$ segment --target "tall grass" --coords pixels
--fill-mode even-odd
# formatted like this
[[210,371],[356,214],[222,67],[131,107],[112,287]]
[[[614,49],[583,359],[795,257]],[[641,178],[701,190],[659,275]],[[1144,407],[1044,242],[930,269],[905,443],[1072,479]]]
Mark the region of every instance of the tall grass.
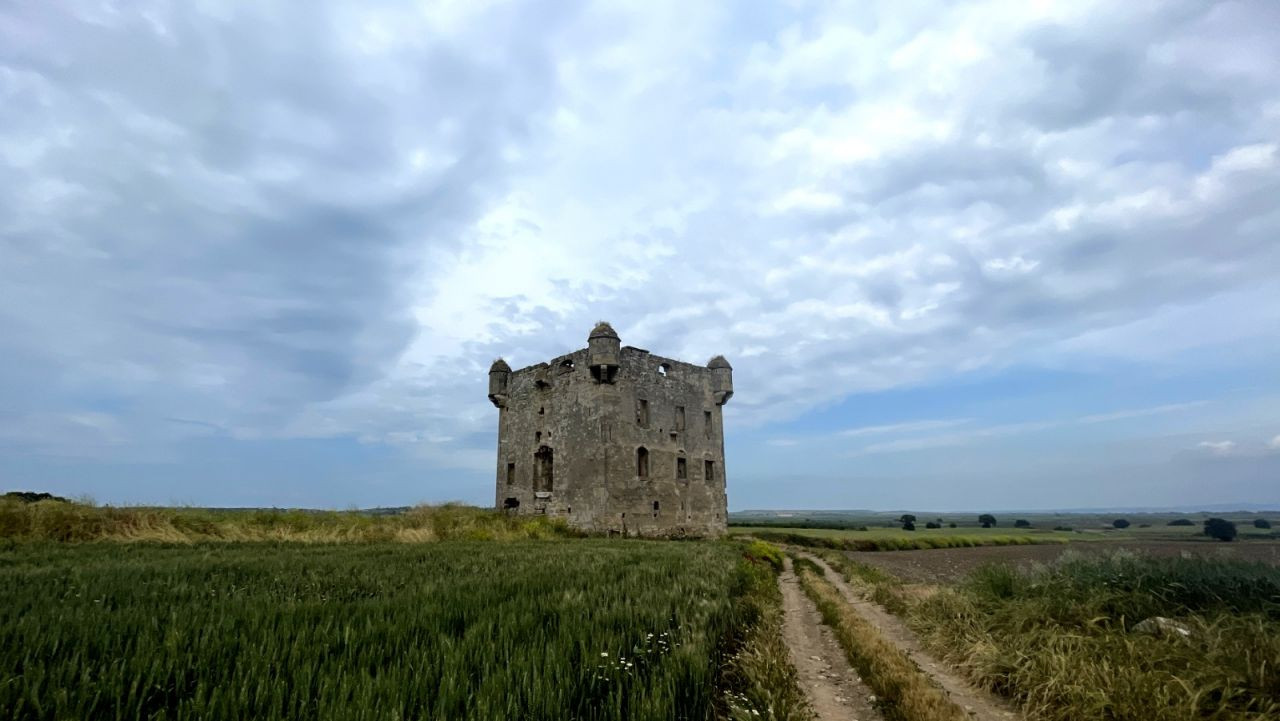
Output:
[[560,543],[324,544],[15,544],[0,553],[0,707],[8,718],[325,719],[709,719],[740,698],[775,709],[774,719],[802,718],[787,710],[793,699],[751,688],[760,679],[787,679],[786,669],[767,668],[748,657],[763,643],[754,629],[769,606],[758,602],[773,578],[769,564],[744,559],[738,547],[727,543],[632,542],[587,539]]
[[223,510],[144,507],[106,507],[47,500],[28,504],[14,499],[0,499],[0,538],[21,541],[43,540],[65,542],[98,541],[146,541],[170,543],[194,543],[208,541],[286,541],[312,543],[400,541],[417,542],[452,539],[475,540],[506,540],[561,537],[573,534],[564,522],[543,517],[511,516],[490,510],[453,504],[437,506],[418,506],[399,514],[376,515],[359,512],[285,510]]
[[[926,598],[908,612],[910,622],[932,648],[964,668],[975,680],[1020,702],[1029,715],[1046,720],[1097,719],[1169,721],[1192,718],[1235,720],[1280,718],[1280,571],[1263,565],[1218,559],[1188,558],[1155,559],[1119,554],[1108,557],[1068,557],[1026,575],[1004,566],[983,567],[958,587]],[[1135,624],[1152,616],[1172,617],[1191,634],[1157,637],[1133,632]]]
[[1050,543],[1066,543],[1065,539],[1047,536],[963,535],[942,535],[938,536],[861,538],[766,530],[752,530],[751,535],[766,541],[814,548],[853,551],[877,551],[918,550],[988,546],[1027,545]]

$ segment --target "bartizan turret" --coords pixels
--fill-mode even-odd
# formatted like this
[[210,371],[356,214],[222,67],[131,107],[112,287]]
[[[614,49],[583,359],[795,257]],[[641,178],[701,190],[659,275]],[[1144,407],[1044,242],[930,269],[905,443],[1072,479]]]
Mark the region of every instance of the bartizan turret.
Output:
[[608,322],[601,321],[594,327],[589,335],[588,344],[588,362],[592,375],[598,382],[613,384],[620,362],[620,338]]
[[491,365],[489,372],[489,388],[488,397],[495,406],[501,408],[506,407],[511,373],[511,368],[503,359],[499,358]]
[[733,396],[732,368],[723,355],[717,355],[710,360],[707,366],[712,372],[712,389],[717,405],[724,405]]

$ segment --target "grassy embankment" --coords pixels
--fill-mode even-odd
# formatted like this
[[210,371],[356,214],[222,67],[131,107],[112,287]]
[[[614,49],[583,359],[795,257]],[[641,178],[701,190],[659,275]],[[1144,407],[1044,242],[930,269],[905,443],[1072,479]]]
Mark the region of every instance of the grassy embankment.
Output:
[[[402,516],[378,517],[341,513],[205,512],[168,509],[108,509],[45,502],[5,512],[0,562],[0,703],[14,718],[294,718],[805,719],[808,713],[780,637],[781,605],[775,577],[779,555],[766,544],[511,539],[560,536],[564,528],[467,508],[418,509]],[[505,539],[510,542],[448,541],[459,538]],[[380,541],[443,540],[423,545]],[[85,542],[51,543],[48,537]]]
[[817,606],[826,624],[831,628],[850,661],[880,698],[880,708],[890,721],[967,721],[969,715],[949,699],[946,693],[935,686],[904,652],[887,640],[869,623],[851,608],[832,584],[825,580],[820,568],[806,559],[797,559],[794,564],[802,587]]
[[[826,555],[851,582],[906,620],[931,650],[956,664],[978,683],[1017,702],[1031,718],[1048,720],[1095,719],[1170,721],[1191,718],[1249,721],[1280,717],[1280,571],[1265,565],[1218,559],[1188,558],[1154,559],[1122,554],[1099,558],[1069,557],[1025,575],[1005,566],[983,567],[959,585],[924,597],[906,591],[892,575],[834,553]],[[1134,626],[1151,617],[1167,617],[1186,630],[1155,635],[1136,632]]]
[[812,548],[860,551],[922,550],[926,549],[1054,543],[1063,543],[1073,540],[1070,533],[1047,531],[1025,531],[1006,529],[967,529],[962,533],[949,529],[908,532],[900,529],[872,529],[865,531],[835,529],[793,528],[733,527],[731,535],[748,535],[771,542],[796,545]]
[[418,506],[398,514],[378,515],[355,511],[263,510],[227,510],[159,507],[116,507],[48,500],[32,503],[0,498],[0,540],[69,542],[98,541],[189,543],[212,541],[277,541],[319,543],[358,542],[421,542],[441,540],[506,540],[551,538],[575,535],[563,522],[542,517],[511,516],[479,508],[450,504],[439,506]]

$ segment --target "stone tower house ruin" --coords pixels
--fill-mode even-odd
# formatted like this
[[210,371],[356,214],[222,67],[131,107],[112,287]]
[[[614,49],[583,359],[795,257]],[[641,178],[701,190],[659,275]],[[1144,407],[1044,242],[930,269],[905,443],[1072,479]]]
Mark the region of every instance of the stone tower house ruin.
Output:
[[726,474],[721,409],[733,394],[731,365],[718,355],[704,367],[654,355],[650,351],[622,345],[610,324],[601,322],[591,331],[586,348],[514,372],[501,358],[489,370],[489,398],[500,411],[495,498],[497,507],[516,514],[543,514],[566,519],[572,526],[585,530],[647,536],[715,536],[725,534],[727,522]]

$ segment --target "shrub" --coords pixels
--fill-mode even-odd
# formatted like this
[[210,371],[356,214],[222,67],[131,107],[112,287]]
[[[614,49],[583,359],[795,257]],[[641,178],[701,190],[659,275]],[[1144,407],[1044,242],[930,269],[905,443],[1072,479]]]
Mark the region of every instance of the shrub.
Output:
[[1235,539],[1237,535],[1237,528],[1233,522],[1219,518],[1210,518],[1204,522],[1204,533],[1208,536],[1223,541],[1231,541]]
[[1014,524],[1015,528],[1031,528],[1031,523],[1024,519],[1017,519]]
[[1122,529],[1126,528],[1130,526],[1130,522],[1127,520],[1122,518],[1114,520],[1112,524],[1114,528],[1118,529]]
[[904,521],[902,528],[907,531],[915,531],[915,526],[913,521],[907,520],[909,521]]
[[1267,519],[1259,518],[1253,521],[1254,528],[1265,529],[1269,529],[1272,527],[1270,523]]
[[942,527],[939,523],[930,521],[926,523],[926,529],[939,529]]
[[1068,532],[1073,531],[1073,527],[1060,525],[1053,528],[1053,530],[1058,531],[1063,531]]
[[978,519],[983,528],[989,528],[998,525],[995,517],[991,514],[981,514]]
[[1167,525],[1170,526],[1194,526],[1195,524],[1192,520],[1183,518],[1170,521]]
[[955,522],[951,522],[948,524],[949,528],[957,528],[957,524]]
[[992,527],[992,524],[989,522],[982,522],[981,527],[985,529],[988,529]]

